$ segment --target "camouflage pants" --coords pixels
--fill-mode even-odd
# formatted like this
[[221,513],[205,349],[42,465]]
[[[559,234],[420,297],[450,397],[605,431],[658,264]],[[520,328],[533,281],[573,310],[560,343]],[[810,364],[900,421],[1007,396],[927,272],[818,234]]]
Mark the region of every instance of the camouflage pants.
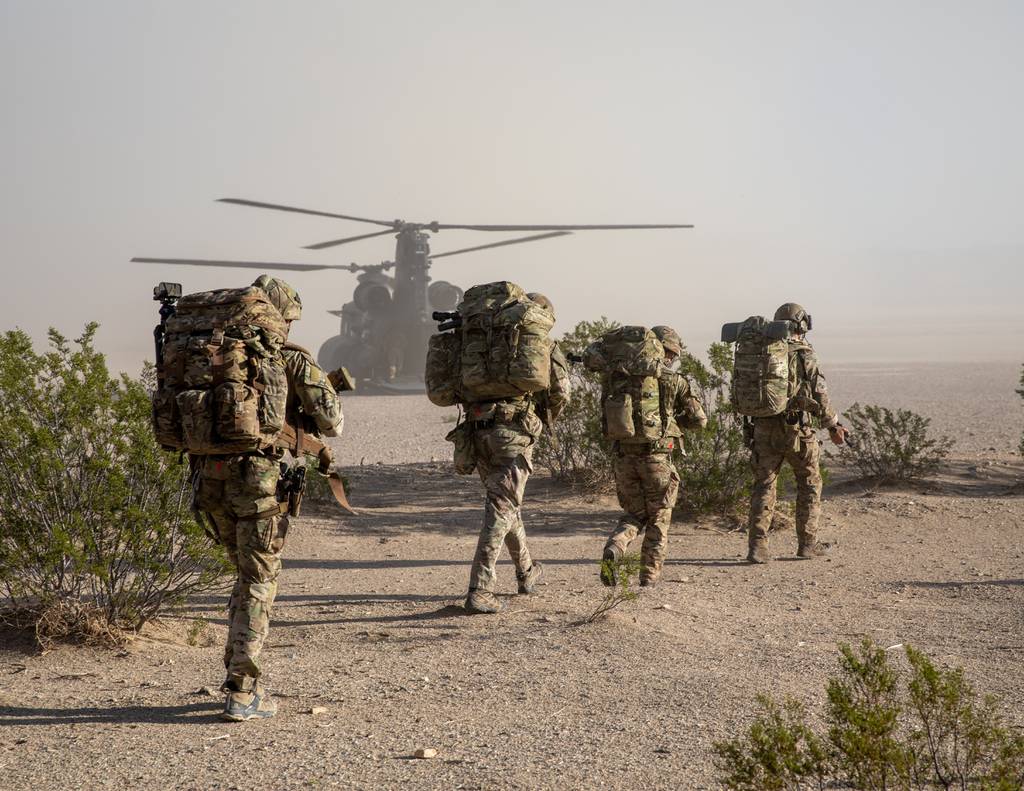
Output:
[[277,580],[281,567],[281,553],[288,527],[288,517],[268,513],[277,506],[276,490],[281,468],[277,460],[253,454],[227,457],[208,457],[201,459],[196,489],[196,505],[208,515],[236,570],[236,577],[229,603],[229,627],[224,656],[228,677],[240,690],[247,690],[260,675],[259,656],[268,633],[270,616],[277,589]]
[[486,501],[484,519],[472,565],[469,585],[470,589],[494,592],[496,585],[496,563],[503,544],[507,547],[517,573],[524,573],[532,567],[532,559],[526,544],[526,535],[521,513],[521,507],[528,478],[533,469],[532,462],[533,446],[537,435],[516,423],[510,423],[472,432],[477,469],[486,491]]
[[754,478],[748,522],[748,543],[752,546],[757,542],[766,540],[776,504],[776,486],[778,474],[784,461],[790,465],[795,475],[797,492],[796,525],[798,540],[802,543],[813,543],[817,534],[822,484],[819,466],[820,446],[816,436],[812,430],[788,425],[782,417],[754,421],[754,437],[751,459]]
[[673,509],[678,495],[680,480],[669,452],[639,452],[628,450],[619,450],[612,459],[618,500],[624,512],[620,517],[618,525],[606,542],[606,549],[614,549],[620,554],[625,552],[629,544],[642,530],[644,534],[640,557],[643,565],[642,578],[655,579],[660,575],[665,556]]

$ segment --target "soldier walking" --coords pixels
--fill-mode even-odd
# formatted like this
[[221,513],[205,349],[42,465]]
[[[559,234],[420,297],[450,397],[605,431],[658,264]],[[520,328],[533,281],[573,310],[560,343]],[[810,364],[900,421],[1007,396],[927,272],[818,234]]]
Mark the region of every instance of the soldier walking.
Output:
[[[240,454],[191,456],[196,476],[195,507],[209,518],[237,573],[228,609],[229,629],[223,658],[227,674],[221,690],[227,695],[222,718],[232,721],[271,717],[276,711],[276,704],[264,686],[259,658],[267,634],[281,567],[281,555],[289,525],[289,517],[278,496],[282,457],[288,444],[280,443],[263,450]],[[340,435],[343,424],[342,405],[327,377],[306,351],[288,342],[281,351],[287,380],[287,422],[297,432],[331,437]],[[301,317],[301,301],[296,291],[283,281],[264,275],[253,284],[264,291],[289,326]]]
[[[672,459],[675,450],[682,451],[682,430],[703,428],[707,421],[703,408],[691,392],[688,379],[677,370],[683,345],[677,332],[669,326],[656,326],[648,333],[637,333],[639,343],[652,347],[661,364],[656,379],[640,378],[637,382],[638,390],[631,399],[633,409],[643,409],[636,399],[651,399],[652,417],[644,420],[654,430],[643,432],[627,423],[627,432],[631,427],[633,436],[620,436],[612,441],[613,469],[618,500],[623,512],[616,527],[606,542],[601,570],[601,581],[608,586],[616,584],[613,563],[622,557],[631,542],[642,533],[640,586],[654,587],[662,573],[673,509],[678,497],[680,480]],[[609,336],[621,331],[614,331],[597,343],[604,349],[590,349],[584,359],[599,369],[606,368],[601,402],[609,404],[615,401],[614,372],[623,368],[608,358],[615,353],[608,348],[613,343]],[[607,435],[610,411],[606,406],[604,420]],[[649,335],[653,335],[657,340],[652,346]],[[627,332],[644,328],[621,328]],[[629,390],[629,379],[625,379],[624,387]]]
[[811,316],[797,303],[784,303],[775,313],[774,320],[789,322],[791,329],[787,343],[790,399],[787,409],[773,416],[748,418],[747,430],[754,480],[748,520],[748,562],[758,564],[769,563],[768,533],[775,510],[777,477],[783,463],[788,463],[794,471],[797,491],[796,526],[798,541],[798,558],[809,559],[823,555],[832,547],[817,539],[822,481],[819,467],[820,447],[812,421],[814,416],[836,446],[844,443],[847,433],[830,403],[826,380],[820,369],[816,355],[805,335],[812,327]]

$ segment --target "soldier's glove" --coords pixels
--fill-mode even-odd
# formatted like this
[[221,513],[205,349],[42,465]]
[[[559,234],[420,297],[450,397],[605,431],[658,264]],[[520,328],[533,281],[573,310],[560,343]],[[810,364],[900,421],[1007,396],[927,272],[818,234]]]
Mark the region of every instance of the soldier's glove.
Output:
[[336,392],[352,391],[356,389],[355,381],[345,367],[342,366],[328,373],[328,379]]
[[848,430],[841,424],[837,424],[829,429],[830,440],[836,445],[841,446],[846,442],[849,436]]

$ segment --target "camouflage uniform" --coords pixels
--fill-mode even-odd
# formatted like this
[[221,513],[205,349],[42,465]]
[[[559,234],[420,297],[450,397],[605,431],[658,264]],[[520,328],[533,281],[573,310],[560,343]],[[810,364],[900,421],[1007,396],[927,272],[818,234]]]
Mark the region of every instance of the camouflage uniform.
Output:
[[[520,581],[534,565],[527,547],[521,509],[526,483],[533,469],[532,458],[534,446],[546,423],[551,426],[568,401],[570,390],[567,362],[556,344],[551,355],[551,384],[547,390],[517,399],[466,405],[467,420],[472,430],[472,440],[477,470],[486,490],[485,514],[471,570],[469,590],[493,595],[496,585],[496,563],[503,544],[507,547]],[[545,417],[538,417],[538,408]]]
[[838,418],[830,403],[825,376],[821,373],[813,348],[802,337],[788,340],[790,377],[794,380],[796,395],[793,401],[800,409],[772,417],[752,419],[751,463],[754,475],[748,523],[749,559],[756,560],[755,553],[766,560],[768,534],[776,502],[776,480],[784,461],[793,468],[797,488],[796,527],[800,550],[816,545],[822,483],[819,466],[820,446],[810,416],[815,414],[822,428],[831,429],[839,424]]
[[[253,690],[260,675],[259,655],[267,633],[281,565],[281,555],[289,525],[288,515],[282,513],[276,494],[283,449],[273,448],[264,451],[237,455],[194,456],[191,460],[195,471],[195,502],[197,508],[208,516],[236,571],[236,579],[229,602],[229,627],[224,656],[227,678],[224,685],[225,692],[248,692]],[[327,377],[308,353],[296,347],[286,347],[282,351],[288,382],[288,421],[325,434],[337,436],[343,423],[341,403]]]
[[615,442],[613,446],[613,465],[618,501],[623,510],[618,525],[605,544],[604,559],[618,559],[640,532],[644,532],[641,554],[642,565],[641,584],[651,585],[658,580],[664,561],[673,508],[677,499],[680,480],[672,459],[673,450],[682,448],[681,428],[692,429],[706,426],[706,416],[698,400],[692,396],[688,380],[675,370],[668,369],[662,373],[659,383],[659,395],[667,405],[665,438],[654,442],[642,443]]

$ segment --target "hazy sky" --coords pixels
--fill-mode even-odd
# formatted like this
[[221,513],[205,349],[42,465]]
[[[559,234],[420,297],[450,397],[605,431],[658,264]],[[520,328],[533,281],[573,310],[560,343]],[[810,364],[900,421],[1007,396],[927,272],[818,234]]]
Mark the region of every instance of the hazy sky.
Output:
[[[369,226],[215,204],[216,197],[235,196],[373,217],[462,223],[693,222],[690,231],[597,232],[437,261],[433,274],[462,284],[510,278],[555,300],[561,329],[601,313],[628,323],[675,324],[692,349],[714,340],[721,324],[800,300],[816,317],[812,338],[825,360],[1018,359],[1024,329],[1024,188],[1024,3],[1018,2],[507,2],[215,2],[0,0],[0,148],[0,254],[5,275],[0,330],[18,326],[40,338],[50,324],[72,335],[90,318],[102,322],[101,343],[115,367],[133,370],[151,355],[152,285],[163,278],[182,282],[188,291],[246,283],[259,272],[131,265],[132,255],[371,263],[394,257],[388,236],[318,253],[298,249],[304,244],[372,230]],[[307,307],[293,337],[315,348],[338,324],[326,311],[348,301],[355,275],[327,272],[291,275]],[[434,252],[498,240],[493,234],[447,231],[433,237]]]

